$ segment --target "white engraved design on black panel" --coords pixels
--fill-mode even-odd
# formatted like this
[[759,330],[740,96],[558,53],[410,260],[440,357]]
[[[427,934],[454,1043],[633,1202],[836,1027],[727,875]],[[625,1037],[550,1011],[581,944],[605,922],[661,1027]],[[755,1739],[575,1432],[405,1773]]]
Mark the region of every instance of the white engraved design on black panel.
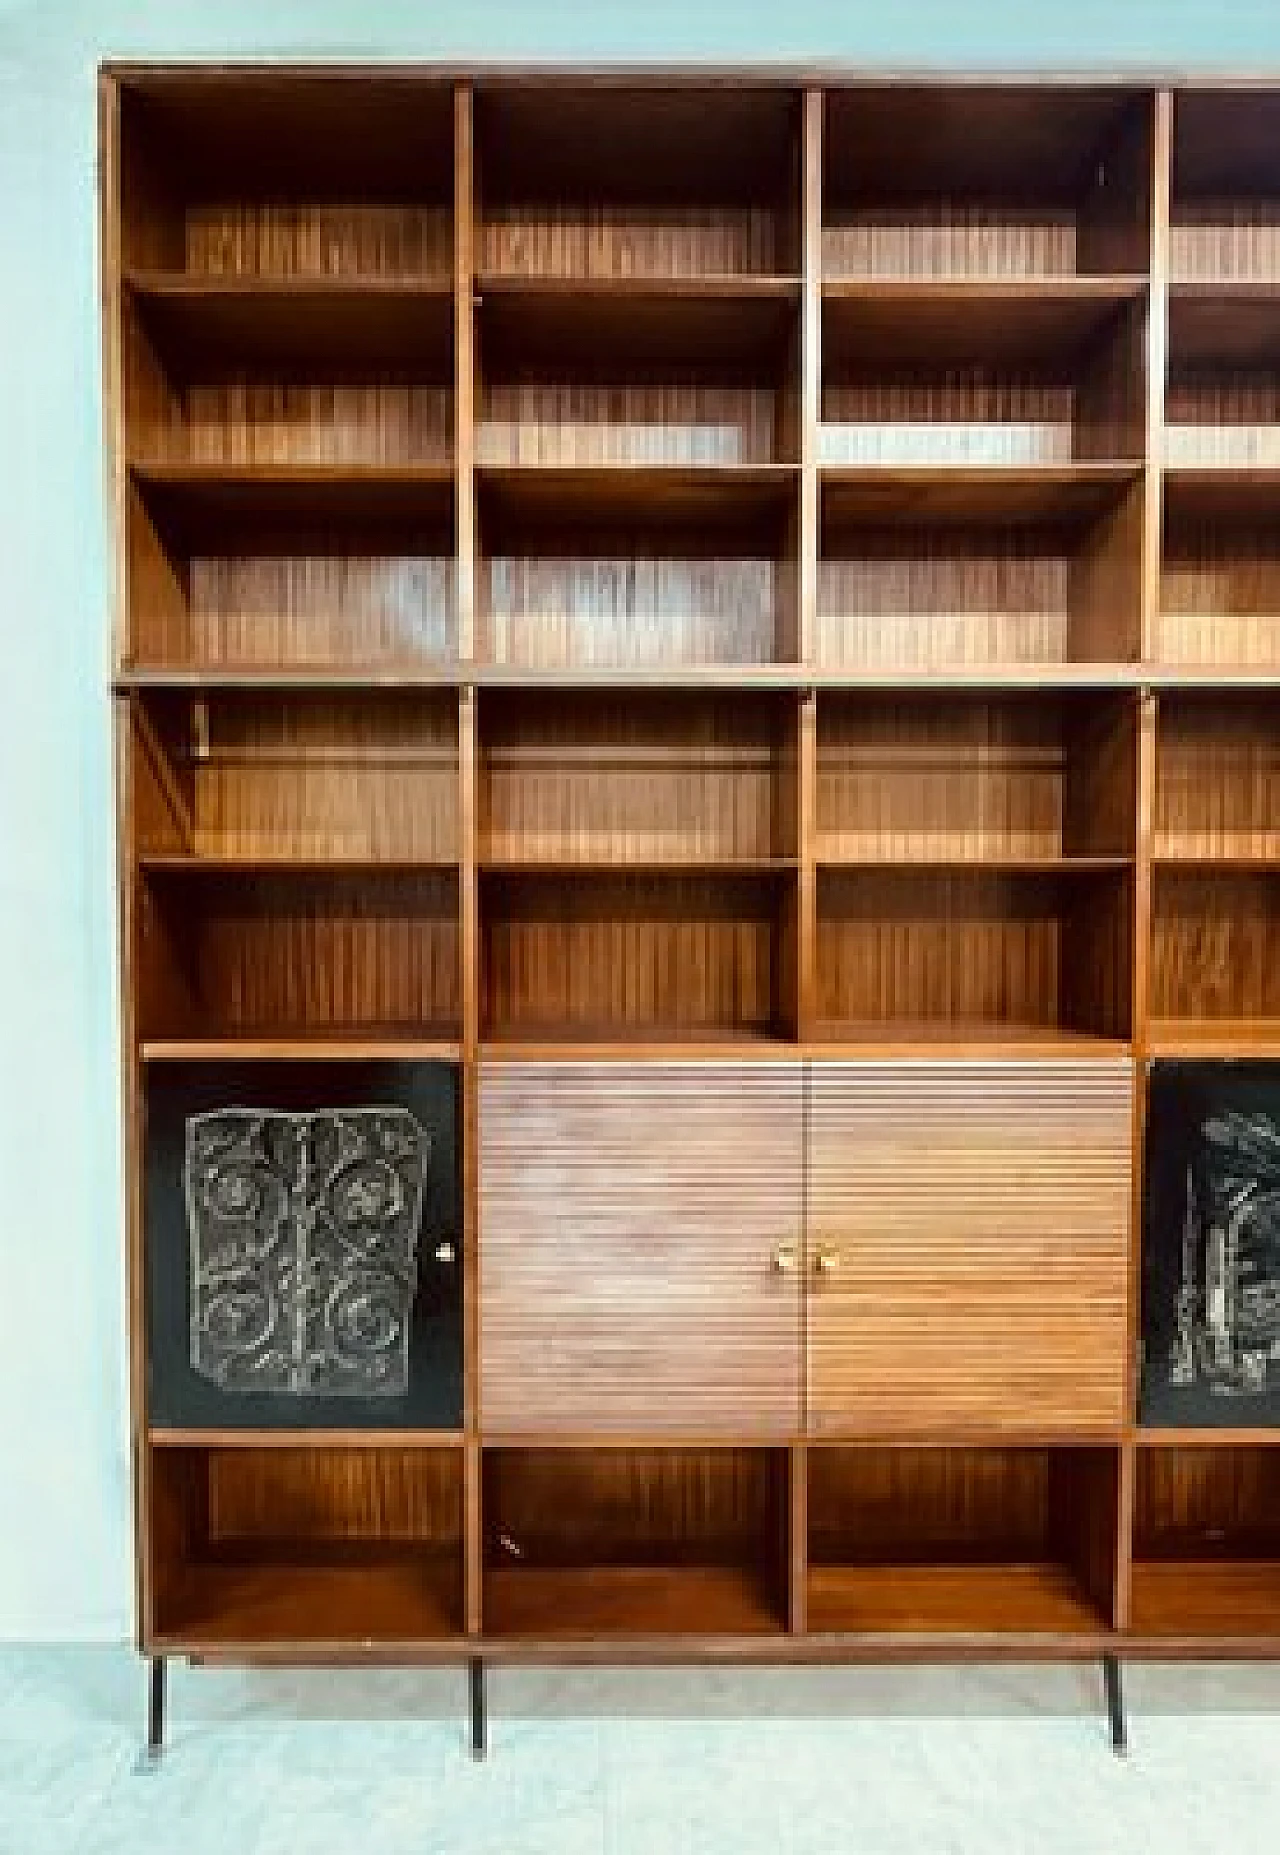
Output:
[[228,1391],[362,1397],[403,1395],[408,1387],[411,1312],[417,1280],[417,1252],[430,1139],[414,1116],[401,1106],[293,1114],[236,1107],[190,1117],[186,1124],[184,1185],[191,1250],[190,1359],[195,1371]]
[[1199,1183],[1192,1165],[1187,1170],[1176,1332],[1170,1356],[1170,1382],[1178,1386],[1205,1382],[1212,1393],[1225,1396],[1264,1396],[1270,1378],[1280,1373],[1280,1131],[1266,1115],[1231,1112],[1208,1119],[1200,1129],[1203,1169]]

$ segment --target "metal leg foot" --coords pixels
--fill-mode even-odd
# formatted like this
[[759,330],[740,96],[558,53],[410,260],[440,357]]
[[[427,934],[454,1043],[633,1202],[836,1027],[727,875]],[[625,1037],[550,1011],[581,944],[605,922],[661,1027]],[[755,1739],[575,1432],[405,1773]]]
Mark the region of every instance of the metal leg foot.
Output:
[[1113,1751],[1119,1756],[1125,1755],[1128,1749],[1127,1730],[1120,1663],[1115,1655],[1105,1655],[1103,1659],[1103,1674]]
[[145,1745],[135,1767],[140,1773],[156,1769],[162,1755],[164,1735],[166,1684],[166,1665],[163,1657],[154,1657],[149,1661],[148,1676],[147,1730]]
[[471,1739],[471,1752],[474,1759],[483,1759],[486,1754],[486,1705],[484,1667],[482,1658],[470,1658],[468,1666],[470,1702]]

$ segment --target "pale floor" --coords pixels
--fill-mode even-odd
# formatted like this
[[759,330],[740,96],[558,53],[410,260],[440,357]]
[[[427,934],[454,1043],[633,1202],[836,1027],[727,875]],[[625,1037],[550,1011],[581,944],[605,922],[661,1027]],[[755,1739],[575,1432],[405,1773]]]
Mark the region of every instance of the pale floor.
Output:
[[431,1855],[435,1851],[571,1855],[849,1851],[851,1855],[1053,1855],[1054,1851],[1274,1855],[1280,1848],[1280,1668],[1129,1669],[1131,1754],[1120,1761],[1109,1750],[1097,1672],[1091,1668],[823,1669],[809,1671],[501,1670],[490,1677],[490,1758],[477,1765],[467,1756],[463,1672],[256,1672],[176,1668],[170,1680],[170,1745],[158,1770],[135,1772],[145,1692],[141,1663],[123,1649],[0,1649],[0,1855],[338,1855]]

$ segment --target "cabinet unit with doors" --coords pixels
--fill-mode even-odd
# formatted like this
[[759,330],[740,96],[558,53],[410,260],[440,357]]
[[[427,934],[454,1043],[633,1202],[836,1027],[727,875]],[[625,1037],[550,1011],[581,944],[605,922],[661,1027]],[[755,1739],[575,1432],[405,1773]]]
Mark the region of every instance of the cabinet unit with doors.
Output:
[[1117,1711],[1120,1656],[1274,1652],[1280,1643],[1280,1433],[1217,1408],[1207,1429],[1140,1420],[1142,1211],[1153,1065],[1280,1058],[1274,971],[1280,468],[1280,86],[1122,79],[889,80],[855,72],[585,72],[112,65],[100,81],[105,406],[112,546],[138,1642],[152,1660],[155,1739],[167,1656],[467,1661],[478,1709],[486,1658],[1044,1655],[1103,1659]]

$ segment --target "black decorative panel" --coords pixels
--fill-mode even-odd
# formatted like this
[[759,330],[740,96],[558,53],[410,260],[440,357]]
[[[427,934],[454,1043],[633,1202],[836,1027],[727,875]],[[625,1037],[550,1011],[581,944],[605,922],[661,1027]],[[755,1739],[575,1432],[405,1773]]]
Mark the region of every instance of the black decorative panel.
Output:
[[1148,1127],[1144,1246],[1142,1417],[1149,1424],[1214,1425],[1280,1424],[1280,1063],[1155,1064],[1152,1072]]
[[159,1425],[241,1427],[456,1427],[461,1421],[461,1235],[456,1072],[446,1064],[326,1063],[158,1066],[148,1074],[146,1210],[150,1418]]

